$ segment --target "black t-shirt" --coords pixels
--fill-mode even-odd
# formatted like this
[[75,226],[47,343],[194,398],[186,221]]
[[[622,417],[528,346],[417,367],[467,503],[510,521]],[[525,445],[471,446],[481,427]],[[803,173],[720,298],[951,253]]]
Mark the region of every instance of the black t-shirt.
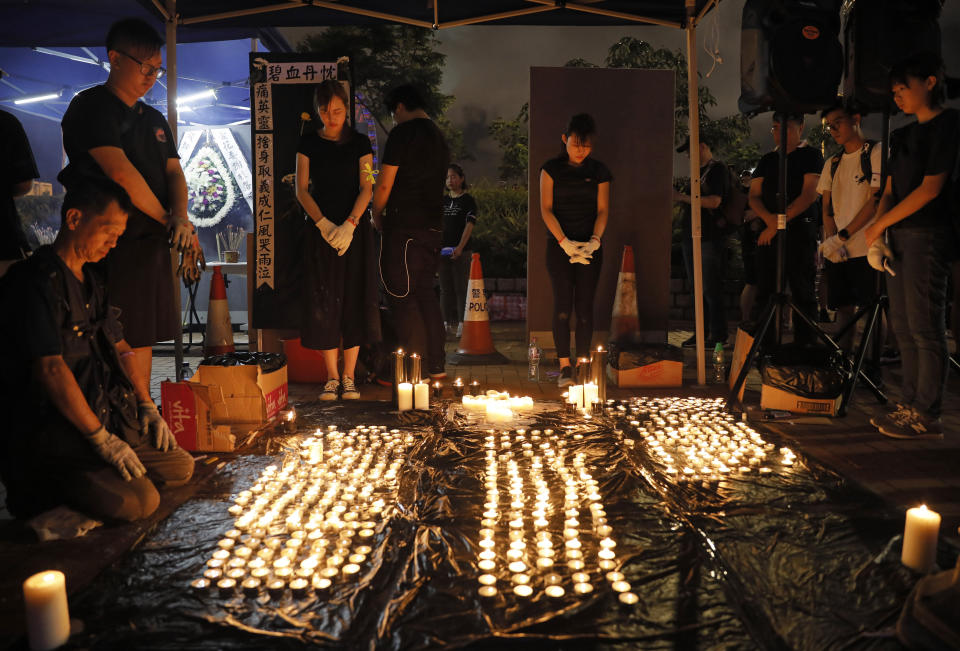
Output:
[[458,247],[467,222],[475,224],[477,219],[476,214],[477,209],[476,202],[470,194],[465,193],[457,197],[446,197],[443,208],[443,232],[442,247]]
[[[787,155],[787,206],[801,194],[806,174],[820,174],[825,163],[820,152],[810,146],[799,146]],[[779,202],[777,198],[779,190],[779,151],[772,151],[764,155],[760,160],[753,174],[753,179],[762,178],[762,200],[766,209],[774,214],[779,213]],[[818,213],[814,203],[803,213],[795,217],[793,221],[804,218],[816,219]]]
[[[567,238],[577,241],[586,241],[590,239],[597,216],[598,185],[612,180],[612,176],[606,165],[599,161],[588,157],[578,166],[571,165],[566,157],[558,157],[545,162],[541,169],[553,179],[553,212]],[[554,237],[548,230],[548,238]]]
[[890,140],[890,157],[889,164],[894,200],[899,202],[921,185],[924,176],[932,176],[943,173],[947,174],[947,180],[939,195],[916,212],[893,226],[898,227],[944,228],[951,226],[950,199],[952,191],[952,176],[956,163],[960,138],[960,115],[956,109],[945,109],[939,115],[924,123],[915,122],[894,131]]
[[[127,106],[123,101],[104,86],[96,86],[78,94],[71,102],[61,122],[65,150],[70,162],[67,168],[61,173],[65,180],[74,173],[104,174],[88,151],[92,149],[104,146],[119,147],[142,176],[158,200],[165,208],[169,208],[169,191],[165,167],[170,158],[180,158],[167,121],[159,111],[139,101],[132,107]],[[162,225],[139,211],[130,216],[123,239],[138,239],[142,237],[167,237]]]
[[306,156],[309,160],[309,171],[311,183],[311,195],[326,218],[338,225],[342,224],[350,214],[359,191],[360,178],[359,161],[365,155],[373,153],[369,138],[351,130],[344,139],[336,142],[323,138],[317,132],[304,134],[300,139],[297,152]]
[[441,229],[445,177],[449,160],[449,150],[441,130],[428,118],[415,118],[399,124],[390,132],[384,151],[383,164],[399,167],[389,198],[384,219],[384,229]]
[[[728,200],[731,189],[730,182],[730,175],[724,163],[713,159],[706,165],[701,167],[701,197],[720,195],[722,202]],[[721,208],[713,209],[701,208],[701,239],[713,241],[722,238],[724,231],[717,223],[725,216]],[[682,230],[685,237],[692,237],[692,216],[690,204],[684,203],[683,208]]]
[[13,195],[13,185],[39,177],[36,163],[25,132],[18,119],[10,113],[0,110],[0,140],[4,153],[0,158],[0,260],[20,259],[29,248],[16,208]]

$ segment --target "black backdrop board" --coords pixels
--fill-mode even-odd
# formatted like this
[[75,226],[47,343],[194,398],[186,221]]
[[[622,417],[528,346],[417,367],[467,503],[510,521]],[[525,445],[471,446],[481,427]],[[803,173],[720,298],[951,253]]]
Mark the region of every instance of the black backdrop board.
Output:
[[528,329],[544,347],[553,348],[552,325],[553,298],[545,258],[547,231],[541,217],[539,199],[539,174],[543,162],[558,155],[562,146],[561,135],[573,113],[588,112],[595,118],[598,130],[591,155],[606,164],[613,174],[609,220],[603,239],[603,267],[594,305],[594,346],[606,341],[624,244],[634,247],[640,329],[665,340],[669,303],[669,287],[672,217],[672,182],[674,135],[674,72],[662,70],[564,68],[531,67],[528,254]]
[[[300,325],[301,249],[305,224],[302,210],[295,197],[296,151],[301,132],[319,127],[313,108],[313,93],[315,85],[326,79],[337,78],[337,64],[332,62],[321,62],[307,53],[255,53],[250,53],[251,120],[253,152],[255,227],[254,288],[252,311],[252,328],[297,329]],[[311,116],[310,120],[302,119],[304,114]]]

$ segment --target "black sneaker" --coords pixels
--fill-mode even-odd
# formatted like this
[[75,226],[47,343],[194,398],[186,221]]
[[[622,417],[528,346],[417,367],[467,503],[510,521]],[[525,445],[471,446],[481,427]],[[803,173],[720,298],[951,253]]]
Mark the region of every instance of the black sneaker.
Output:
[[326,382],[322,391],[319,396],[320,401],[333,401],[337,400],[340,387],[340,381],[339,377],[334,379],[330,379]]
[[563,388],[569,386],[573,384],[572,375],[572,366],[565,366],[561,368],[560,373],[558,379],[558,387]]
[[940,420],[926,417],[909,408],[902,408],[892,413],[877,419],[876,425],[881,434],[895,439],[932,440],[939,440],[943,438],[942,426]]

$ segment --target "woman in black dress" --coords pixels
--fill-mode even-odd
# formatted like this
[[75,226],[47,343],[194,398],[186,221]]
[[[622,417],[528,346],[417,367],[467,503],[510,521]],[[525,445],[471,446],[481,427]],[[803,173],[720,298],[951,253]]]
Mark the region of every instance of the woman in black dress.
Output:
[[541,214],[549,232],[546,253],[547,268],[552,282],[554,300],[553,335],[560,366],[559,387],[572,384],[569,343],[571,309],[576,312],[576,352],[579,357],[588,357],[593,331],[594,300],[602,262],[601,239],[607,223],[608,216],[611,175],[605,164],[590,157],[596,127],[593,118],[588,114],[579,114],[572,117],[562,137],[563,147],[559,156],[546,162],[540,170],[540,198]]
[[471,254],[466,248],[476,221],[477,206],[474,199],[467,191],[467,182],[462,168],[456,164],[451,164],[448,168],[446,183],[449,192],[444,202],[443,215],[443,236],[439,272],[442,306],[448,334],[457,329],[465,309],[466,292]]
[[[339,393],[343,399],[359,399],[354,376],[360,345],[365,343],[365,321],[366,233],[370,227],[369,220],[364,218],[372,193],[372,174],[368,173],[372,165],[372,150],[368,138],[345,126],[349,101],[343,86],[335,80],[328,80],[318,85],[315,94],[315,109],[323,125],[319,131],[302,135],[298,148],[296,172],[296,197],[315,227],[308,229],[305,244],[305,313],[301,331],[302,346],[322,351],[328,379],[320,396],[320,400],[335,400]],[[343,374],[338,370],[338,349],[343,338]]]

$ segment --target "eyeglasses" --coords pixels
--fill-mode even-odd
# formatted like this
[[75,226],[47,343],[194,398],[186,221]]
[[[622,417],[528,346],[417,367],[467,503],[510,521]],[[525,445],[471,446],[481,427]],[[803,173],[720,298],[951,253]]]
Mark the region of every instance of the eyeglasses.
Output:
[[161,67],[155,67],[150,64],[146,63],[127,53],[121,50],[115,50],[119,53],[127,57],[138,64],[139,64],[141,74],[148,77],[155,75],[158,80],[165,74],[165,68]]
[[836,118],[833,122],[829,122],[825,123],[825,128],[829,131],[834,131],[838,129],[843,125],[849,122],[847,118]]

